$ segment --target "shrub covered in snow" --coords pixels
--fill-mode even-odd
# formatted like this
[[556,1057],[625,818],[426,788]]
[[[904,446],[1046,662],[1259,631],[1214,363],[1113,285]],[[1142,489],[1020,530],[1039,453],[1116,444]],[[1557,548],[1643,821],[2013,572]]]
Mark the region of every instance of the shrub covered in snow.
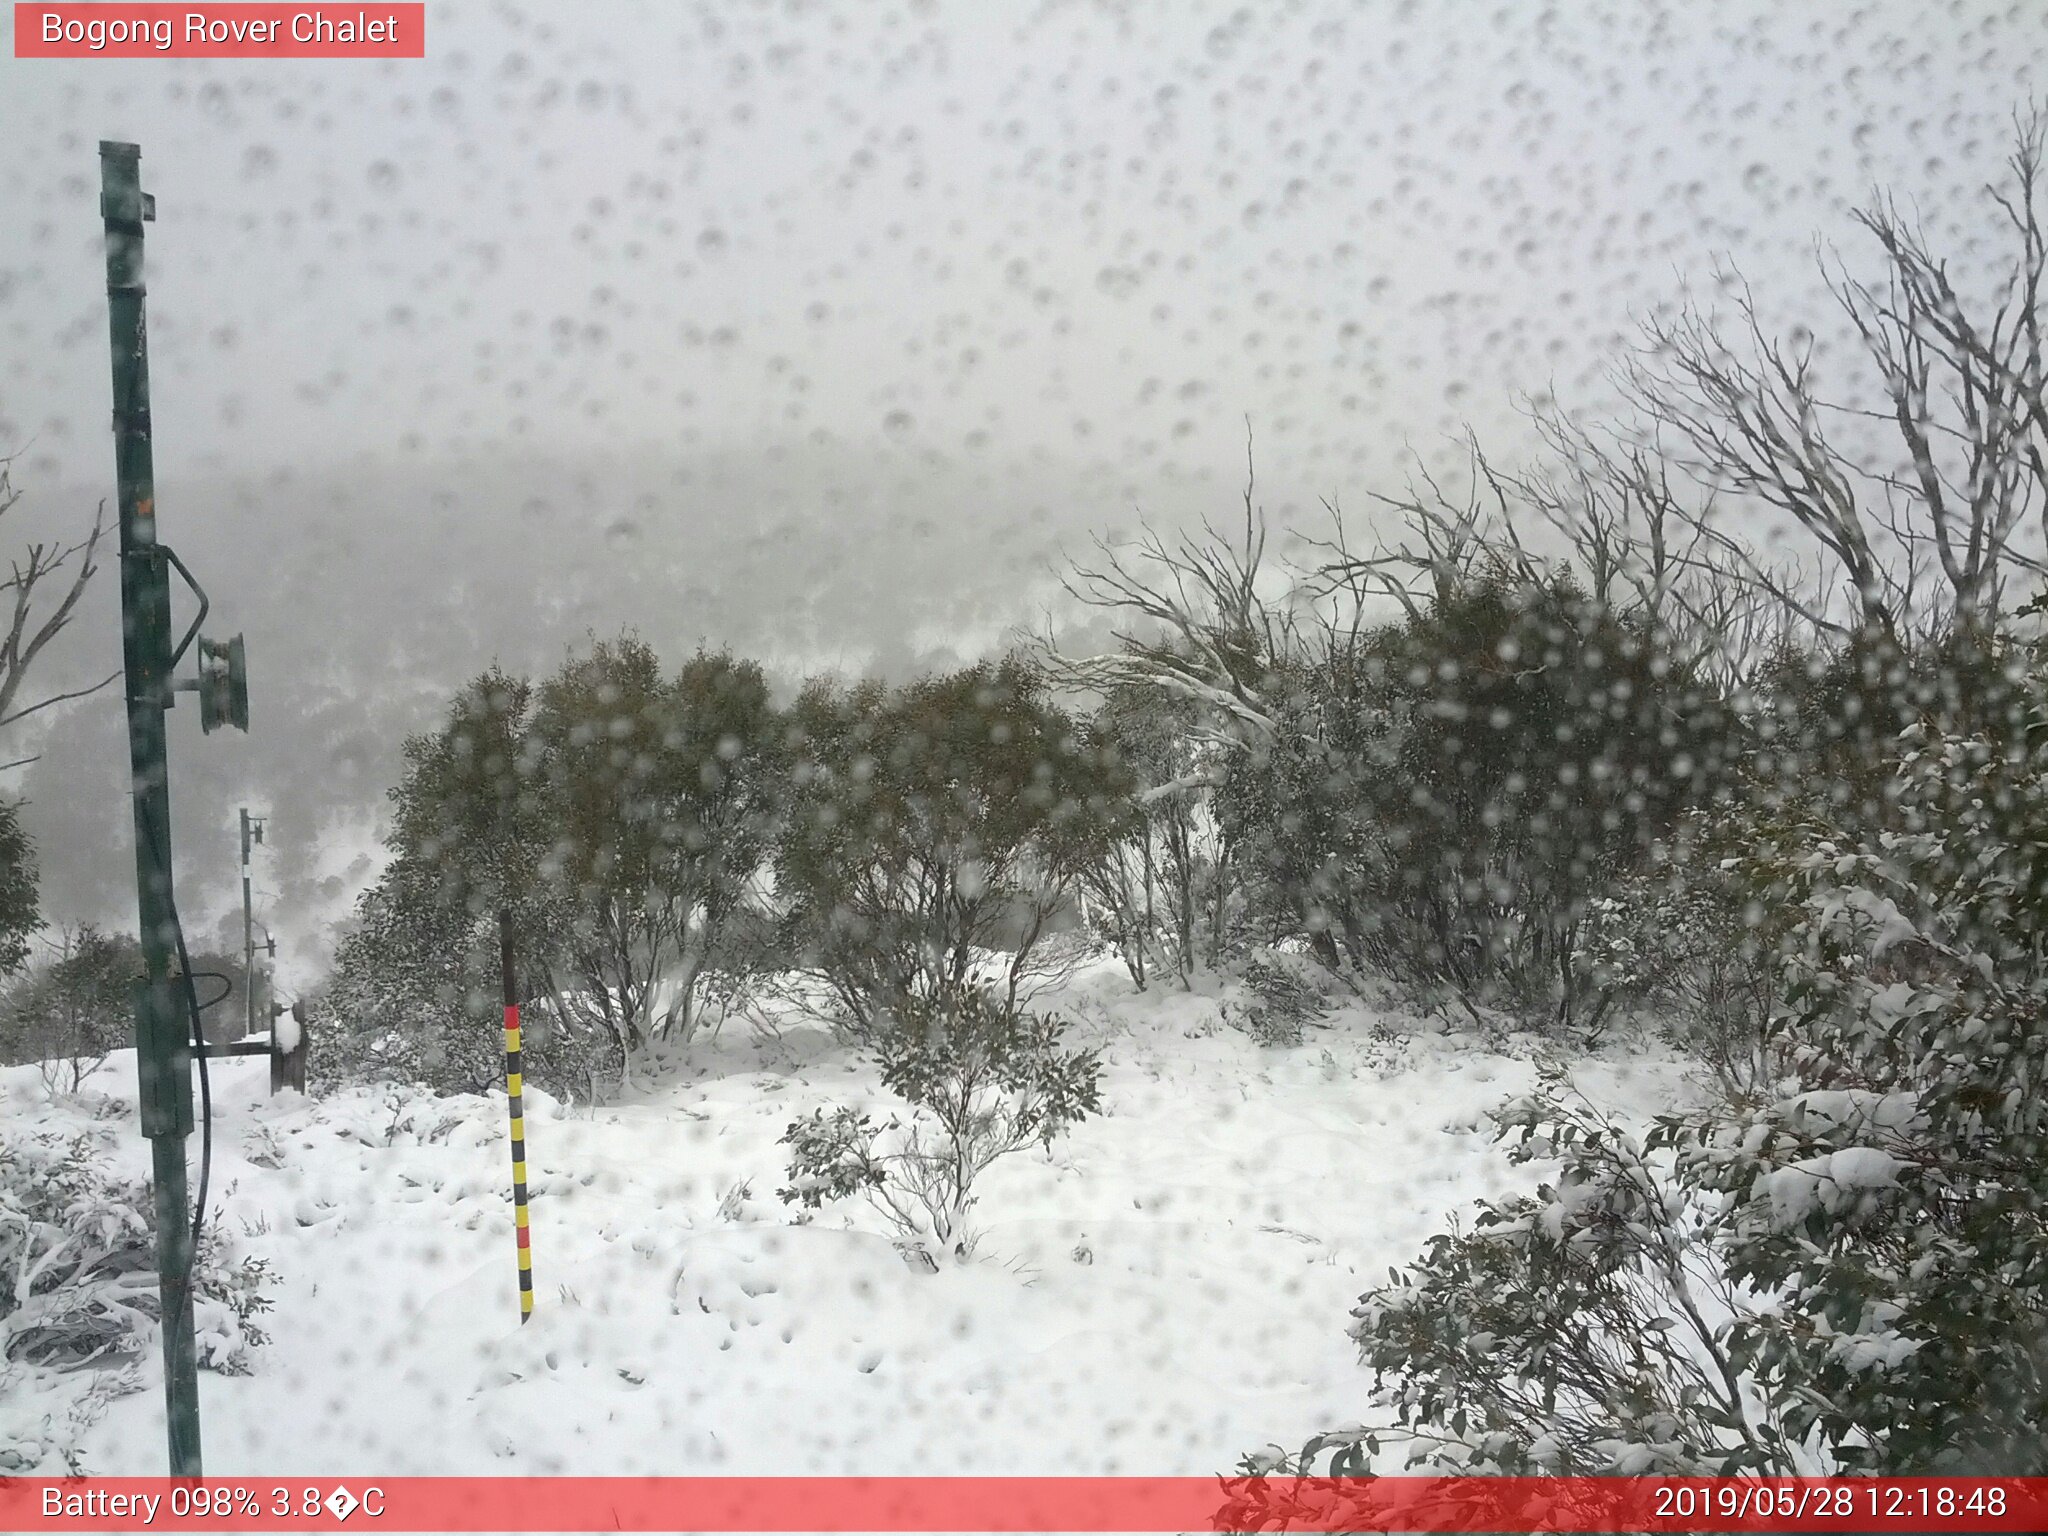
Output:
[[[37,862],[35,845],[20,822],[20,804],[11,798],[0,797],[0,976],[13,971],[27,959],[30,939],[41,922],[37,885]],[[0,485],[4,485],[4,473],[0,473]]]
[[1244,994],[1242,1001],[1223,1004],[1223,1019],[1264,1045],[1291,1046],[1301,1043],[1306,1025],[1329,1008],[1332,990],[1330,974],[1307,955],[1263,947],[1250,953],[1237,968]]
[[571,657],[539,686],[493,669],[477,677],[455,698],[441,727],[405,742],[406,775],[393,790],[392,862],[359,903],[356,927],[340,947],[320,1036],[334,1038],[312,1065],[317,1077],[406,1076],[449,1091],[476,1091],[497,1075],[495,1020],[502,996],[500,920],[509,922],[515,955],[514,984],[529,1007],[529,1074],[538,1082],[581,1096],[613,1084],[653,1040],[684,1042],[743,985],[763,923],[752,896],[771,840],[778,727],[761,669],[723,654],[699,654],[668,675],[649,646],[627,635]]
[[1702,1059],[1724,1090],[1740,1095],[1757,1090],[1783,1065],[1776,1058],[1773,1007],[1779,987],[1774,952],[1787,924],[1781,903],[1768,902],[1739,867],[1739,855],[1753,849],[1759,833],[1757,814],[1718,809],[1689,813],[1649,866],[1618,881],[1611,894],[1590,901],[1574,935],[1574,970],[1588,997],[1579,1019],[1591,1039],[1619,1014],[1638,1011],[1654,1015],[1669,1040]]
[[[101,1141],[88,1134],[67,1139],[44,1134],[0,1140],[0,1359],[31,1366],[70,1368],[137,1353],[155,1339],[160,1309],[149,1191],[108,1173],[100,1158]],[[266,1260],[234,1253],[228,1239],[207,1227],[194,1268],[194,1315],[199,1364],[232,1375],[248,1370],[250,1351],[268,1341],[257,1319],[271,1306],[267,1288],[274,1278]]]
[[1129,812],[1106,825],[1107,835],[1094,856],[1081,861],[1077,897],[1085,929],[1122,959],[1135,985],[1142,990],[1163,970],[1186,986],[1197,966],[1220,960],[1237,907],[1231,845],[1216,822],[1212,802],[1221,750],[1202,728],[1201,711],[1190,699],[1129,682],[1110,685],[1085,728],[1086,741],[1115,767],[1130,795]]
[[1788,1429],[1822,1435],[1846,1462],[1875,1470],[2048,1471],[2048,1447],[2034,1427],[2048,1419],[2048,954],[2048,717],[2038,709],[2019,739],[2003,745],[1912,728],[1893,785],[1893,831],[1853,833],[1823,818],[1751,858],[1751,877],[1776,891],[1795,919],[1783,947],[1778,1026],[1790,1043],[1792,1075],[1761,1101],[1703,1121],[1671,1122],[1659,1138],[1680,1153],[1684,1178],[1719,1201],[1717,1222],[1730,1274],[1784,1300],[1744,1331],[1741,1358],[1784,1399]]
[[[487,1092],[505,1081],[501,990],[494,969],[495,925],[486,919],[449,911],[419,896],[405,869],[395,869],[358,904],[356,925],[338,947],[334,970],[313,1001],[314,1026],[309,1032],[309,1080],[316,1093],[355,1083],[411,1083],[447,1094]],[[594,1098],[617,1082],[623,1061],[613,1041],[573,1021],[558,1024],[537,1007],[525,1013],[523,1062],[528,1082],[567,1096]]]
[[910,1117],[881,1124],[849,1107],[821,1109],[791,1124],[781,1141],[792,1149],[782,1200],[809,1208],[864,1193],[895,1229],[902,1246],[932,1267],[968,1254],[974,1243],[968,1224],[979,1176],[997,1160],[1036,1143],[1047,1148],[1076,1121],[1100,1111],[1098,1053],[1064,1047],[1065,1021],[1013,1007],[984,989],[968,985],[908,1003],[874,1045],[884,1084],[914,1107]]
[[1218,803],[1271,922],[1309,937],[1325,960],[1375,971],[1431,996],[1574,1024],[1589,1001],[1573,940],[1590,904],[1639,867],[1682,810],[1706,797],[1730,741],[1727,714],[1638,611],[1594,599],[1566,570],[1539,571],[1498,560],[1446,582],[1399,621],[1361,629],[1346,645],[1300,661],[1272,682],[1274,728],[1233,760]]
[[[1744,1379],[1724,1321],[1743,1312],[1739,1289],[1723,1271],[1702,1211],[1638,1141],[1552,1080],[1496,1115],[1513,1162],[1555,1161],[1560,1171],[1531,1195],[1481,1203],[1471,1224],[1437,1236],[1415,1266],[1360,1298],[1350,1330],[1391,1421],[1383,1438],[1408,1443],[1410,1461],[1443,1470],[1530,1475],[1714,1475],[1796,1471],[1770,1403]],[[1360,1451],[1377,1453],[1383,1433],[1320,1435],[1294,1457],[1248,1457],[1242,1470],[1312,1473],[1325,1455],[1341,1466]]]
[[[1872,830],[1860,805],[1764,822],[1734,872],[1777,910],[1772,1034],[1782,1075],[1700,1112],[1664,1117],[1642,1144],[1547,1095],[1510,1107],[1501,1126],[1521,1134],[1514,1155],[1557,1160],[1562,1173],[1535,1196],[1484,1205],[1470,1230],[1441,1235],[1412,1272],[1363,1297],[1353,1330],[1399,1430],[1433,1463],[1508,1471],[1647,1472],[1801,1471],[1808,1456],[1834,1468],[1887,1473],[2048,1473],[2048,1152],[2048,709],[2005,743],[1909,728],[1888,794],[1887,830]],[[1342,1455],[1353,1439],[1320,1437],[1303,1456]]]

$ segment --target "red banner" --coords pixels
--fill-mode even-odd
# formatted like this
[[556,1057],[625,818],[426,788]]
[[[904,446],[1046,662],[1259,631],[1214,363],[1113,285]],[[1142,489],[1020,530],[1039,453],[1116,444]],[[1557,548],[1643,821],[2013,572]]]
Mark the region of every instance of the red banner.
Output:
[[281,4],[265,3],[131,4],[14,4],[15,57],[23,58],[423,58],[425,54],[425,3]]
[[1257,1479],[1104,1477],[990,1478],[248,1478],[181,1480],[135,1478],[0,1479],[0,1529],[17,1532],[164,1531],[572,1532],[594,1530],[740,1532],[1185,1532],[1281,1529],[1310,1532],[2015,1532],[2048,1530],[2048,1479],[1261,1478]]

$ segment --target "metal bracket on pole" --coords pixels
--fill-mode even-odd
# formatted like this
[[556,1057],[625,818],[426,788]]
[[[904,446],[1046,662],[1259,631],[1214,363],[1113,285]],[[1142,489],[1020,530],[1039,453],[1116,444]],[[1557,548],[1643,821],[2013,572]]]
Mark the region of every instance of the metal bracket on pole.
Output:
[[145,1138],[186,1138],[194,1126],[190,1073],[191,1048],[189,1023],[168,986],[157,987],[145,979],[134,984],[134,1003],[136,1016],[140,1122]]

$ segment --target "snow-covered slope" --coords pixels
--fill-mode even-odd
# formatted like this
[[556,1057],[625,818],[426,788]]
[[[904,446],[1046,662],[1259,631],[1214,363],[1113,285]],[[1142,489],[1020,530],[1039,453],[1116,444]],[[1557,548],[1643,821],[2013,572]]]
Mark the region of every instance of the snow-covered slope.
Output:
[[[1490,1052],[1437,1026],[1346,1008],[1293,1048],[1262,1047],[1219,1021],[1217,997],[1164,990],[1135,995],[1118,970],[1100,965],[1048,1000],[1105,1050],[1105,1110],[1052,1149],[999,1163],[981,1189],[979,1260],[933,1275],[908,1267],[865,1205],[830,1207],[803,1225],[776,1197],[789,1120],[823,1103],[889,1104],[858,1055],[803,1024],[767,1039],[733,1026],[633,1103],[590,1111],[528,1094],[536,1316],[519,1326],[503,1097],[436,1100],[397,1090],[355,1090],[322,1101],[267,1097],[261,1060],[217,1065],[213,1218],[277,1266],[276,1307],[250,1376],[201,1378],[209,1473],[1216,1473],[1250,1448],[1362,1416],[1367,1384],[1343,1331],[1358,1291],[1413,1256],[1456,1206],[1528,1184],[1484,1134],[1484,1110],[1534,1081],[1533,1049]],[[86,1102],[50,1105],[31,1069],[1,1075],[10,1134],[91,1120],[116,1127],[123,1170],[142,1175],[147,1154],[133,1121],[133,1059],[124,1053],[89,1083]],[[154,1352],[141,1360],[147,1389],[115,1400],[77,1438],[82,1464],[96,1474],[160,1472],[162,1436]],[[1681,1063],[1640,1046],[1575,1065],[1581,1087],[1631,1117],[1650,1113],[1683,1092]]]

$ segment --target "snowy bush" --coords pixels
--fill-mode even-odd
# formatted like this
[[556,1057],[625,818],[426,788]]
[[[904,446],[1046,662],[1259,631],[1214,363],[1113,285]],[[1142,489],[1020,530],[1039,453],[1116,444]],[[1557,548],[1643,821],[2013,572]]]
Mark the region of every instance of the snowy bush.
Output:
[[[1362,1298],[1353,1329],[1396,1427],[1432,1465],[1515,1472],[1712,1473],[1836,1469],[1896,1474],[2048,1472],[2048,1175],[2048,742],[2048,711],[2007,744],[1910,727],[1886,794],[1888,830],[1861,829],[1867,805],[1821,806],[1804,821],[1768,817],[1731,872],[1779,913],[1763,923],[1776,964],[1769,1061],[1780,1075],[1706,1110],[1662,1118],[1642,1143],[1548,1093],[1514,1105],[1500,1117],[1518,1160],[1556,1159],[1562,1172],[1534,1196],[1483,1205],[1470,1230],[1440,1235],[1414,1270]],[[1323,1436],[1288,1464],[1345,1453],[1356,1439]]]
[[1573,973],[1586,998],[1577,1015],[1591,1041],[1619,1014],[1653,1012],[1670,1041],[1702,1059],[1724,1091],[1738,1095],[1754,1091],[1777,1071],[1772,1011],[1778,983],[1772,949],[1785,927],[1781,911],[1765,905],[1731,856],[1763,835],[1757,813],[1691,813],[1652,866],[1617,881],[1613,893],[1590,901],[1573,937]]
[[[88,1135],[67,1139],[45,1134],[0,1140],[0,1359],[30,1366],[69,1368],[136,1354],[155,1339],[160,1309],[149,1190],[110,1175],[100,1162],[100,1143]],[[256,1319],[271,1306],[266,1289],[274,1277],[266,1260],[231,1253],[227,1240],[210,1227],[203,1234],[193,1276],[195,1330],[200,1365],[232,1375],[248,1370],[250,1351],[268,1341]]]
[[1151,688],[1125,683],[1111,686],[1085,728],[1087,741],[1115,766],[1131,796],[1128,813],[1107,823],[1099,849],[1081,862],[1077,895],[1083,923],[1092,936],[1117,952],[1140,990],[1163,968],[1185,986],[1198,965],[1220,960],[1233,910],[1232,846],[1218,826],[1210,802],[1218,772],[1218,747],[1204,738],[1199,710],[1189,700]]
[[359,903],[355,928],[340,947],[311,1068],[324,1081],[382,1077],[423,1081],[445,1091],[478,1091],[502,1074],[495,1024],[502,1001],[501,920],[510,926],[514,984],[526,1009],[529,1077],[559,1091],[589,1098],[618,1081],[653,1041],[682,1043],[746,986],[765,926],[754,892],[768,855],[775,800],[776,719],[760,669],[722,653],[696,655],[669,675],[646,644],[630,636],[595,643],[538,686],[493,668],[469,682],[438,729],[405,741],[406,774],[392,792],[391,862]]
[[[317,1093],[364,1082],[418,1085],[442,1094],[482,1093],[504,1084],[501,994],[486,957],[496,944],[491,925],[414,903],[400,871],[366,893],[358,905],[356,926],[339,945],[332,974],[313,1002],[313,1027],[309,1032],[308,1080]],[[544,1006],[528,1005],[523,1017],[523,1064],[527,1082],[565,1096],[595,1099],[617,1082],[623,1061],[614,1041],[594,1031],[550,1019]]]
[[141,1369],[134,1362],[116,1368],[67,1373],[0,1360],[0,1475],[87,1475],[78,1447],[85,1434],[113,1401],[143,1389]]
[[1568,974],[1580,1000],[1573,1014],[1584,1044],[1595,1045],[1614,1020],[1649,999],[1660,985],[1685,965],[1691,945],[1690,931],[1672,924],[1672,911],[1684,897],[1638,876],[1617,882],[1614,894],[1589,899],[1570,935]]
[[1892,830],[1852,834],[1822,818],[1748,861],[1751,878],[1776,892],[1794,918],[1783,946],[1778,1026],[1790,1043],[1790,1075],[1761,1101],[1703,1121],[1672,1121],[1659,1129],[1689,1181],[1718,1197],[1717,1227],[1733,1277],[1783,1297],[1783,1309],[1758,1317],[1740,1340],[1740,1358],[1783,1399],[1788,1430],[1822,1435],[1845,1463],[1874,1471],[2048,1472],[2048,1448],[2035,1429],[2048,1415],[2048,1028],[2048,719],[2038,710],[2018,740],[2005,745],[1912,727],[1892,787]]
[[1882,824],[1893,790],[1898,738],[1906,728],[1919,723],[1949,734],[2004,736],[2025,713],[2027,685],[2023,660],[2016,649],[1955,614],[1933,638],[1914,644],[1882,631],[1859,628],[1842,638],[1780,644],[1764,662],[1757,678],[1760,775],[1799,801],[1821,801],[1831,821],[1867,829]]
[[762,669],[724,653],[698,653],[666,677],[652,648],[628,635],[571,658],[538,689],[524,751],[531,756],[543,823],[552,841],[538,868],[558,915],[549,933],[531,935],[525,962],[568,1031],[609,1037],[629,1066],[654,1039],[684,1045],[744,983],[758,916],[753,896],[770,854],[778,794],[780,726]]
[[1560,1172],[1530,1195],[1481,1203],[1471,1224],[1436,1236],[1415,1266],[1360,1298],[1350,1330],[1392,1423],[1384,1432],[1320,1435],[1294,1457],[1248,1457],[1242,1469],[1314,1474],[1324,1455],[1340,1468],[1360,1450],[1377,1453],[1382,1439],[1407,1442],[1410,1463],[1444,1471],[1533,1475],[1716,1475],[1796,1471],[1772,1412],[1740,1374],[1724,1321],[1743,1310],[1737,1287],[1722,1273],[1700,1210],[1638,1140],[1610,1123],[1551,1077],[1539,1092],[1514,1102],[1495,1116],[1512,1162],[1556,1161]]
[[1305,956],[1263,948],[1250,954],[1237,969],[1246,995],[1244,1002],[1224,1005],[1223,1019],[1264,1045],[1289,1046],[1301,1044],[1305,1025],[1325,1011],[1330,999],[1328,974]]
[[884,1084],[913,1107],[911,1116],[877,1125],[872,1117],[846,1107],[819,1110],[790,1126],[781,1141],[791,1149],[783,1201],[815,1209],[824,1203],[864,1193],[889,1222],[905,1252],[932,1268],[969,1255],[975,1241],[968,1225],[978,1178],[995,1161],[1036,1143],[1047,1148],[1074,1123],[1100,1110],[1098,1053],[1064,1048],[1065,1021],[1015,1008],[979,987],[948,988],[930,999],[908,1003],[873,1045]]
[[1582,1026],[1589,999],[1574,940],[1590,906],[1639,868],[1684,810],[1708,794],[1729,740],[1726,714],[1639,611],[1590,597],[1568,571],[1523,569],[1500,558],[1444,584],[1400,621],[1362,629],[1343,646],[1300,661],[1271,684],[1273,730],[1232,761],[1218,801],[1223,822],[1240,844],[1260,907],[1272,924],[1307,937],[1325,963],[1375,971],[1435,1001]]
[[[12,798],[0,797],[0,976],[13,972],[28,958],[30,939],[41,923],[37,886],[37,859],[35,845],[21,824],[19,803]],[[6,502],[4,471],[0,471],[0,511]]]

